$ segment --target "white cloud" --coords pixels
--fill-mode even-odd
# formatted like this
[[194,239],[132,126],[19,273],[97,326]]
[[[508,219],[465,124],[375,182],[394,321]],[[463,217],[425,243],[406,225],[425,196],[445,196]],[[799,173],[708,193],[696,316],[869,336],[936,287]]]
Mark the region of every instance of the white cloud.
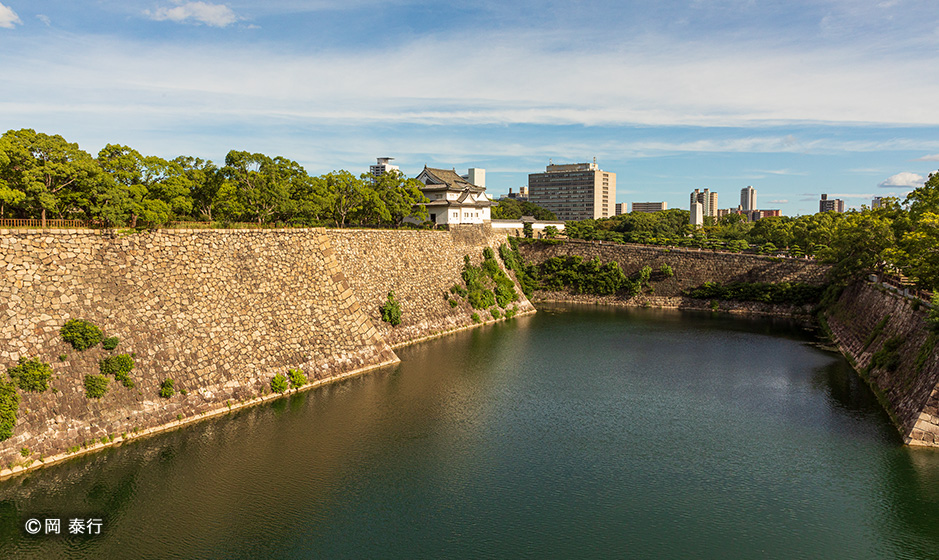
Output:
[[939,153],[936,154],[928,155],[918,158],[917,158],[912,161],[939,161]]
[[220,4],[212,4],[200,1],[183,3],[177,2],[178,6],[157,8],[154,12],[146,9],[144,13],[152,19],[158,21],[163,21],[167,20],[179,23],[200,23],[217,27],[225,27],[235,22],[239,19],[236,15],[228,6]]
[[772,204],[786,204],[790,203],[788,199],[779,199],[777,200],[770,200],[769,203]]
[[10,8],[1,3],[0,4],[0,28],[13,29],[16,24],[22,24],[22,22],[16,13]]
[[922,176],[911,172],[902,172],[889,177],[878,185],[881,188],[892,188],[897,187],[916,188],[921,187],[924,183],[926,179]]
[[36,17],[43,23],[47,26],[51,26],[51,19],[47,16],[43,14],[38,14]]

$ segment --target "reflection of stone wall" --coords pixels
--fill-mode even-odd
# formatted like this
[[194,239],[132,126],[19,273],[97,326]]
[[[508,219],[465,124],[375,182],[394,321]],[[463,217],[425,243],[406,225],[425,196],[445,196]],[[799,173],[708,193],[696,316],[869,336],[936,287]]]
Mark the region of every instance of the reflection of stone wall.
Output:
[[[451,308],[443,294],[460,279],[464,254],[478,264],[485,246],[496,248],[506,239],[487,228],[468,226],[448,231],[330,230],[171,230],[125,235],[87,230],[0,230],[0,376],[22,356],[40,358],[54,367],[53,392],[22,394],[14,436],[0,443],[0,467],[47,458],[101,437],[156,430],[266,398],[272,376],[300,366],[317,383],[398,360],[388,342],[400,344],[474,324],[467,303]],[[125,388],[112,379],[108,393],[98,401],[84,397],[83,376],[98,372],[98,360],[113,353],[136,353],[135,388]],[[112,353],[99,346],[79,353],[59,339],[59,328],[72,317],[88,320],[122,341]],[[402,324],[395,328],[381,322],[378,309],[390,289],[395,291],[403,309]],[[170,399],[159,398],[159,384],[168,377],[174,380],[178,393]],[[535,310],[523,296],[518,306],[521,313]],[[29,448],[28,458],[20,455],[21,448]],[[487,312],[479,312],[484,321],[492,319]]]
[[[466,255],[475,265],[481,262],[483,249],[489,245],[495,252],[497,261],[499,244],[507,243],[505,233],[495,232],[484,226],[451,226],[451,231],[409,230],[400,231],[382,230],[328,230],[327,235],[363,309],[389,343],[395,346],[427,336],[473,325],[471,317],[475,311],[464,300],[454,309],[448,303],[449,288],[455,284],[463,285],[461,273]],[[402,323],[396,327],[381,322],[379,308],[390,290],[394,292],[402,307]],[[534,308],[517,288],[520,299],[517,305],[520,313],[532,312]],[[483,320],[492,320],[486,311],[477,311]]]
[[[926,307],[914,311],[914,301],[867,282],[860,282],[846,289],[827,318],[828,325],[842,353],[852,360],[857,370],[862,372],[868,368],[875,353],[882,349],[887,339],[898,338],[903,341],[898,351],[900,356],[899,367],[894,371],[873,368],[866,376],[870,384],[883,396],[883,400],[907,442],[914,445],[939,446],[939,361],[934,349],[918,369],[916,362],[920,351],[932,336],[926,324]],[[886,318],[878,335],[875,328]]]
[[745,254],[723,253],[693,249],[670,248],[568,240],[563,243],[554,245],[542,243],[520,244],[520,252],[528,263],[540,263],[552,257],[582,256],[585,260],[597,257],[604,263],[616,261],[627,276],[635,275],[643,266],[650,266],[657,272],[663,264],[668,264],[675,271],[672,278],[654,278],[655,296],[680,296],[682,290],[699,286],[709,281],[724,284],[736,282],[801,283],[819,286],[825,284],[825,276],[829,268],[812,260],[779,258]]

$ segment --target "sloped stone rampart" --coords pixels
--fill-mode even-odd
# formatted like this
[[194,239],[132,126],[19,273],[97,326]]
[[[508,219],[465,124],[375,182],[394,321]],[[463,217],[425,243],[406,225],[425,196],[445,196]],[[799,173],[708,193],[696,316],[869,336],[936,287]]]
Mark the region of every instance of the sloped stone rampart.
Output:
[[[50,391],[40,394],[23,392],[14,436],[0,443],[0,466],[23,460],[19,450],[28,448],[28,458],[48,457],[92,440],[148,429],[261,397],[269,391],[270,378],[291,368],[301,367],[314,382],[397,361],[397,357],[364,311],[332,250],[325,229],[303,230],[171,230],[125,235],[86,230],[0,230],[0,376],[21,357],[37,357],[51,364],[55,372]],[[127,389],[112,378],[106,395],[99,400],[85,397],[84,375],[99,372],[98,361],[112,353],[134,353],[137,367],[130,374],[136,386]],[[98,346],[79,353],[60,339],[59,328],[74,317],[96,323],[106,335],[120,337],[120,345],[111,353]],[[173,379],[178,393],[167,400],[159,397],[159,384],[166,378]]]
[[[826,318],[829,329],[839,348],[880,395],[885,406],[897,425],[906,443],[913,445],[939,446],[939,354],[934,349],[920,359],[921,350],[930,348],[930,339],[936,337],[927,325],[927,308],[917,304],[915,300],[890,291],[877,284],[865,281],[856,283],[846,289]],[[899,339],[902,343],[897,350],[899,358],[896,368],[870,367],[875,354],[883,349],[889,339]]]
[[645,266],[651,266],[655,272],[664,264],[669,264],[675,276],[655,281],[655,296],[680,297],[683,290],[699,286],[707,282],[726,284],[738,282],[799,283],[820,286],[826,284],[826,275],[830,267],[811,260],[782,258],[745,254],[726,253],[694,249],[655,247],[638,245],[567,240],[559,244],[534,243],[520,244],[519,249],[526,262],[539,264],[552,257],[580,256],[587,260],[597,257],[604,263],[616,261],[627,276],[632,276]]
[[[327,235],[341,265],[348,273],[349,281],[365,312],[377,326],[381,335],[393,346],[399,346],[415,340],[474,325],[472,314],[477,312],[483,320],[492,320],[487,310],[473,310],[462,298],[457,308],[451,307],[447,301],[450,287],[456,284],[463,286],[461,275],[465,256],[469,256],[472,263],[477,265],[483,260],[483,251],[487,246],[493,249],[500,264],[504,268],[498,256],[499,245],[507,242],[506,233],[495,232],[486,226],[457,226],[448,231],[418,230],[328,230]],[[385,301],[389,291],[393,291],[401,304],[402,323],[394,327],[381,321],[380,307]],[[516,286],[519,299],[517,305],[519,314],[534,312],[534,307]]]

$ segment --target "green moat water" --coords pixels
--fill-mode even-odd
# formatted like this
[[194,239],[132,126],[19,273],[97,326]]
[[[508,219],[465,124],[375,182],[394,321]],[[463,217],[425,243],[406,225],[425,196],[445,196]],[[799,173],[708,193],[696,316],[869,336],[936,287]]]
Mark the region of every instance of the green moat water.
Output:
[[[939,451],[906,448],[874,397],[840,356],[815,349],[802,331],[785,323],[663,311],[553,306],[531,316],[400,349],[400,365],[0,482],[0,558],[245,558],[479,557],[794,558],[939,558]],[[64,534],[69,518],[102,518],[103,532],[96,537],[28,535],[23,528],[28,519],[62,518]]]

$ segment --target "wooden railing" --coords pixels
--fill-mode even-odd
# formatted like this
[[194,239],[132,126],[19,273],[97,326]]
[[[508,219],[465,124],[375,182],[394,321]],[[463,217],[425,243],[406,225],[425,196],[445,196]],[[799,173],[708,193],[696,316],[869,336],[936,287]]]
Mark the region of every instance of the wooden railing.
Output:
[[16,219],[0,218],[0,228],[85,228],[92,227],[88,223],[82,220],[47,219],[44,226],[42,219]]

